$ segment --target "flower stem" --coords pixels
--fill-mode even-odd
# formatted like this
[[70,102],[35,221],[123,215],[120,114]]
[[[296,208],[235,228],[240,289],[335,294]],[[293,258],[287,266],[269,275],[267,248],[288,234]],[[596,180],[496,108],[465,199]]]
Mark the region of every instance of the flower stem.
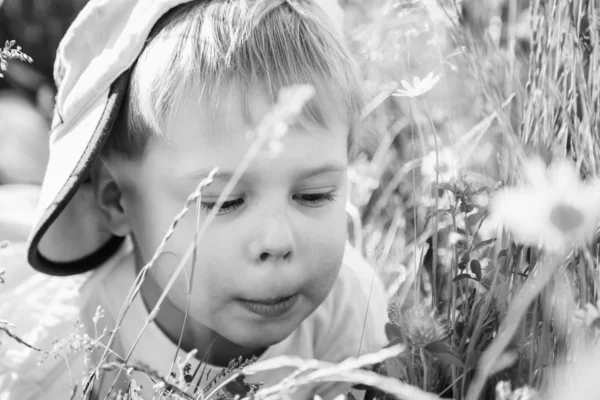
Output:
[[426,354],[423,348],[424,347],[419,347],[420,356],[422,361],[423,371],[423,390],[427,392],[428,390],[428,381],[429,377],[427,360],[426,358]]

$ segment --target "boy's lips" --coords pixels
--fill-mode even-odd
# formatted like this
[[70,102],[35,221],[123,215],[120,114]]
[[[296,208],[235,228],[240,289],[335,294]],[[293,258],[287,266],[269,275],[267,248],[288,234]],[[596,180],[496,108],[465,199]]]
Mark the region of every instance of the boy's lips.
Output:
[[254,300],[240,299],[240,303],[248,310],[254,313],[265,317],[274,318],[282,316],[290,310],[294,305],[299,297],[297,293],[290,296]]

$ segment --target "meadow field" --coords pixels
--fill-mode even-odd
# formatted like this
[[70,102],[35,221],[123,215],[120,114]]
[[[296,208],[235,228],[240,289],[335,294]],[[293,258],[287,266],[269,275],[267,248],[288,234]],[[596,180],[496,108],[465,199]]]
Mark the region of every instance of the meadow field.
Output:
[[[600,399],[600,387],[595,381],[600,373],[600,305],[598,294],[600,279],[598,229],[600,222],[600,2],[594,0],[343,0],[347,41],[363,71],[368,100],[351,150],[350,193],[347,205],[349,240],[383,279],[389,301],[388,345],[378,353],[360,356],[336,365],[282,358],[268,363],[241,365],[217,393],[228,398],[276,399],[281,391],[315,381],[346,380],[367,391],[367,399],[485,399],[508,400],[543,399]],[[267,146],[279,151],[275,126],[303,105],[306,93],[299,89],[289,95],[259,127],[256,141],[240,168],[240,175],[260,147]],[[278,387],[247,392],[239,388],[242,375],[283,365],[294,365],[298,371]],[[155,398],[185,398],[185,380],[154,377],[160,381]],[[55,351],[95,351],[94,339],[75,336],[62,339]],[[19,340],[11,324],[0,316],[1,340]],[[179,219],[198,197],[201,190],[191,195]],[[133,389],[121,399],[141,399]],[[4,58],[24,58],[7,50],[2,53]],[[140,368],[125,362],[122,368]],[[360,331],[363,326],[347,326]]]

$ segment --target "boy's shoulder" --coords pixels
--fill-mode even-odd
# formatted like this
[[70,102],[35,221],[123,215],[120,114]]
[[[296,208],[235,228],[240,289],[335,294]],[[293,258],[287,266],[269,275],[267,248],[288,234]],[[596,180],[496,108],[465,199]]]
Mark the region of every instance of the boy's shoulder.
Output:
[[[66,339],[77,333],[80,310],[80,291],[90,277],[90,273],[68,277],[56,277],[45,275],[36,271],[26,263],[26,243],[14,241],[0,251],[0,268],[5,271],[3,275],[4,283],[0,287],[0,389],[0,397],[27,399],[39,398],[43,394],[52,394],[69,393],[69,379],[59,379],[65,372],[65,359],[58,359],[53,352]],[[70,365],[75,371],[83,361],[83,357],[72,354],[68,356]]]
[[336,362],[348,357],[380,350],[386,344],[385,325],[388,320],[388,303],[385,287],[376,270],[368,263],[357,249],[347,243],[342,265],[337,279],[329,295],[323,303],[310,318],[315,325],[316,345],[315,349],[317,358],[329,361]]
[[62,398],[72,390],[71,384],[81,382],[82,373],[89,369],[89,358],[85,351],[86,343],[93,339],[94,329],[92,318],[99,303],[99,296],[106,278],[118,263],[120,257],[130,249],[125,246],[97,269],[81,274],[63,277],[46,275],[33,269],[27,262],[27,238],[39,194],[39,188],[32,185],[0,186],[0,241],[7,243],[0,248],[0,270],[4,271],[1,277],[4,283],[0,285],[0,398],[14,399]]

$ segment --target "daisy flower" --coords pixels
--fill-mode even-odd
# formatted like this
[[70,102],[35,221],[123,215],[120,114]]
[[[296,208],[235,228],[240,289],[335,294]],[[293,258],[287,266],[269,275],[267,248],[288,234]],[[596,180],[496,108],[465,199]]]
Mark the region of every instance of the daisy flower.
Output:
[[500,381],[496,386],[496,400],[533,400],[540,399],[539,393],[534,389],[527,386],[522,387],[512,391],[511,383],[507,381]]
[[430,91],[437,83],[441,79],[441,74],[435,75],[431,71],[426,77],[422,79],[415,76],[413,79],[412,84],[405,80],[401,80],[401,84],[403,87],[403,89],[397,89],[393,96],[402,97],[417,97],[422,95]]
[[436,172],[439,179],[439,183],[444,183],[451,182],[459,178],[459,161],[451,148],[446,147],[438,151],[437,158],[435,150],[430,152],[424,157],[422,162],[421,171],[424,177],[425,178],[432,182],[436,182]]
[[561,254],[573,247],[582,246],[593,239],[600,220],[600,182],[597,178],[591,182],[583,182],[573,162],[562,159],[547,167],[540,158],[528,160],[524,169],[526,181],[523,185],[504,189],[493,197],[490,205],[492,217],[500,221],[513,236],[516,241],[523,244],[539,246],[550,252]]

